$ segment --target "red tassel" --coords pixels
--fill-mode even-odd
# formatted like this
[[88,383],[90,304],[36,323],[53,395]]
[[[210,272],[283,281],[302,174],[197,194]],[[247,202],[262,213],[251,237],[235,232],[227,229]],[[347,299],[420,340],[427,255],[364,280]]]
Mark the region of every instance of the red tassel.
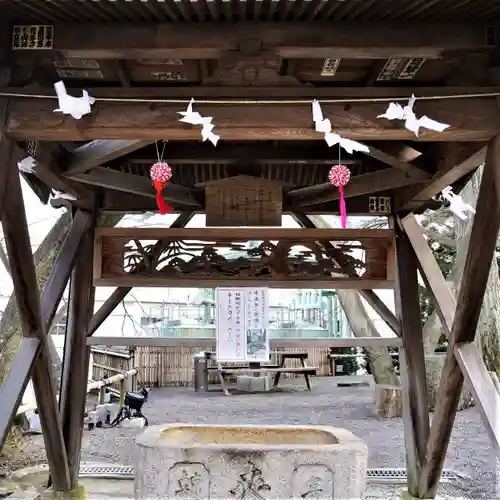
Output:
[[172,207],[166,203],[162,196],[162,191],[165,186],[165,183],[160,181],[154,181],[153,184],[156,190],[156,200],[159,211],[160,214],[163,215],[172,212],[173,208],[174,207]]

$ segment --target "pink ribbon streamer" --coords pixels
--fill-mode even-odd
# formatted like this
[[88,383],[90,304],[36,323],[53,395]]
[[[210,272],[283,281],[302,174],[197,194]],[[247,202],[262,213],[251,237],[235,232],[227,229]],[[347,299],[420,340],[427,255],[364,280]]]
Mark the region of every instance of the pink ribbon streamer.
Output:
[[341,185],[337,188],[339,189],[340,199],[340,207],[341,225],[343,229],[347,228],[347,214],[346,205],[344,197],[344,187],[345,186]]

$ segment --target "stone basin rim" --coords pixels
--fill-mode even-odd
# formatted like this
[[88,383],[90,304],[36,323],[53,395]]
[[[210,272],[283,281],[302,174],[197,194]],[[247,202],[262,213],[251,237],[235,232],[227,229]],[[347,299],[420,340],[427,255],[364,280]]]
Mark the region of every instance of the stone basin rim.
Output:
[[[292,425],[238,425],[171,423],[151,426],[136,437],[136,442],[140,447],[162,449],[199,449],[235,452],[260,452],[274,450],[322,450],[326,452],[330,450],[340,450],[345,448],[353,451],[358,450],[363,451],[366,447],[364,442],[346,429],[321,425],[298,426]],[[311,431],[329,433],[338,441],[334,443],[283,444],[273,443],[266,444],[258,443],[235,444],[222,443],[180,443],[162,439],[162,434],[166,431],[180,428],[193,429],[205,429],[280,430]]]

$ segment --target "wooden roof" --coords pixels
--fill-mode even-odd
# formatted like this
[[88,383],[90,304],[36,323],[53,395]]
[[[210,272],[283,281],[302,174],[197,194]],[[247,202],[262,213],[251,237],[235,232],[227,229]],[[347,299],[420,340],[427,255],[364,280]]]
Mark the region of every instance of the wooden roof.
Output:
[[406,0],[402,1],[386,0],[295,0],[260,0],[250,1],[232,0],[220,2],[212,0],[191,1],[125,0],[112,1],[104,0],[81,0],[77,1],[53,0],[49,2],[45,0],[0,0],[0,10],[12,20],[32,23],[45,22],[49,23],[66,22],[103,22],[126,21],[139,22],[192,21],[281,20],[461,20],[481,19],[494,20],[500,17],[500,4],[495,0]]

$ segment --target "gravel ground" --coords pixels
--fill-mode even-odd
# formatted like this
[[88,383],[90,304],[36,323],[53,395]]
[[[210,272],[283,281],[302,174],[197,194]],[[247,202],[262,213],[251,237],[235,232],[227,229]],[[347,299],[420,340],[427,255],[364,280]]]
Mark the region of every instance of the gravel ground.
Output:
[[[187,388],[174,388],[152,389],[148,402],[143,409],[150,425],[171,422],[233,424],[326,424],[346,428],[365,440],[369,449],[369,467],[405,467],[403,428],[401,419],[379,420],[373,415],[372,389],[365,387],[336,388],[331,378],[313,379],[313,388],[312,392],[304,391],[302,381],[296,383],[285,379],[283,383],[285,390],[271,394],[239,394],[228,397],[219,392],[197,393]],[[453,496],[475,500],[500,499],[500,469],[477,411],[473,408],[459,413],[455,425],[445,467],[470,477],[460,488],[453,488]],[[133,464],[134,448],[134,437],[140,430],[115,428],[111,429],[101,429],[85,434],[82,461],[105,462],[121,464]],[[34,452],[35,446],[32,442],[25,448],[25,455]]]

